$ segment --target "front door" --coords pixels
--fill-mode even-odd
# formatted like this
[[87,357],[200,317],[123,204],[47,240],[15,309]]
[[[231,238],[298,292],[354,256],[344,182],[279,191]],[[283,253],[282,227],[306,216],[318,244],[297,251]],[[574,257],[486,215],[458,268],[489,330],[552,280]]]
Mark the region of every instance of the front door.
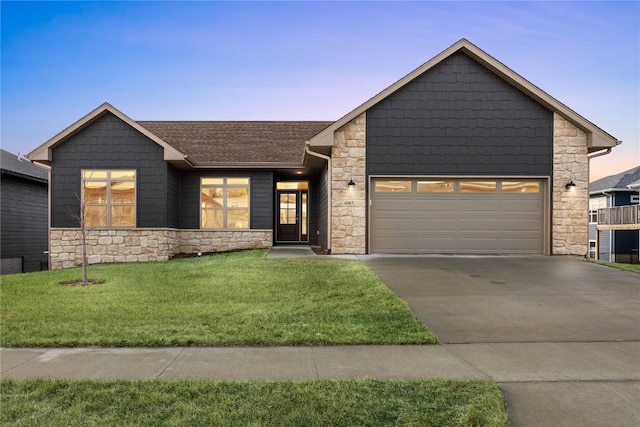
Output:
[[308,192],[305,190],[278,190],[277,195],[278,210],[277,219],[277,233],[276,240],[279,242],[308,242],[308,237],[307,224]]

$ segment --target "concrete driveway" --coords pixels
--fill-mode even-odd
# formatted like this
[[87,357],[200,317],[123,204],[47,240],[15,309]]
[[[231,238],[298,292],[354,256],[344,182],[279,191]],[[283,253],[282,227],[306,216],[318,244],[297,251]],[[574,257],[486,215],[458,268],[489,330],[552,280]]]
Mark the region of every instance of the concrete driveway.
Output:
[[566,257],[541,257],[367,256],[362,258],[397,295],[406,301],[419,318],[435,332],[447,349],[502,385],[513,426],[640,426],[640,276]]

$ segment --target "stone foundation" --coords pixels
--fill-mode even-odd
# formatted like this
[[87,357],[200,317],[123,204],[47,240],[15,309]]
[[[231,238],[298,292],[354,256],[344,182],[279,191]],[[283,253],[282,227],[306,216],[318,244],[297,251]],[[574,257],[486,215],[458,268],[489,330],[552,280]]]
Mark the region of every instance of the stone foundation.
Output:
[[[162,229],[87,229],[87,252],[89,264],[124,262],[164,261],[178,254],[188,254],[202,252],[221,252],[242,249],[265,248],[272,246],[272,230],[222,231]],[[82,264],[81,232],[75,228],[54,228],[50,234],[50,268],[55,269],[75,267]]]
[[[365,112],[336,131],[332,151],[332,175],[331,179],[332,191],[332,216],[331,249],[333,254],[366,254],[366,126]],[[351,179],[355,182],[355,186],[349,186],[348,183]]]
[[[554,143],[552,198],[552,255],[578,255],[583,256],[588,253],[588,205],[589,195],[588,191],[589,165],[586,133],[578,128],[558,114],[554,112]],[[577,186],[568,189],[564,186],[572,180]]]
[[191,254],[201,252],[220,252],[244,249],[253,249],[268,248],[272,246],[273,238],[272,230],[223,231],[201,230],[180,230],[176,254]]

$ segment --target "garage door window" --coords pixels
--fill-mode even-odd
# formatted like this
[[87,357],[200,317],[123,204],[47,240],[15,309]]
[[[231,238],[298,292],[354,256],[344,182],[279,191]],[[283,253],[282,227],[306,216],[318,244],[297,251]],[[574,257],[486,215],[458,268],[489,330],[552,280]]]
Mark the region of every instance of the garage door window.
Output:
[[434,180],[432,181],[417,181],[417,192],[454,192],[454,180]]
[[497,188],[497,181],[460,181],[460,192],[478,192],[483,193],[492,192],[496,192]]
[[404,181],[390,180],[380,180],[375,182],[375,192],[412,192],[412,182],[409,180]]
[[502,181],[502,192],[507,193],[540,193],[540,186],[539,182],[535,181]]

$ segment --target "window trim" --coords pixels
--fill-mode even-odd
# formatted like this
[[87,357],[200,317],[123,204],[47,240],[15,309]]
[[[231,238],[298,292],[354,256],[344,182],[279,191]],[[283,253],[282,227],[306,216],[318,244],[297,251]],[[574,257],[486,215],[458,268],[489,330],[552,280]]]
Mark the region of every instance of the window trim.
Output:
[[[107,169],[98,168],[96,169],[81,169],[81,205],[82,214],[86,215],[87,207],[94,206],[101,207],[105,207],[105,225],[87,225],[85,217],[83,220],[86,228],[116,228],[121,229],[132,228],[137,228],[137,212],[138,170],[134,168],[119,169],[115,168]],[[113,203],[111,192],[112,188],[111,184],[118,182],[133,182],[134,188],[133,203]],[[85,199],[86,182],[106,182],[106,199],[105,203],[86,202]],[[129,206],[133,207],[133,226],[127,225],[112,225],[112,207]],[[112,178],[112,172],[133,172],[135,178]],[[107,177],[93,178],[84,176],[88,172],[105,172]]]
[[[251,229],[251,178],[247,176],[201,176],[199,190],[199,229],[204,230],[227,231],[242,231]],[[204,188],[223,188],[223,207],[219,209],[213,208],[207,208],[203,207],[203,202],[202,197]],[[238,189],[241,188],[247,188],[247,207],[227,207],[227,201],[228,189]],[[207,210],[211,211],[220,210],[223,212],[223,223],[224,227],[218,228],[203,227],[203,211]],[[228,211],[242,211],[246,210],[248,218],[247,228],[231,228],[227,227],[228,223]],[[221,179],[223,184],[202,184],[205,179]],[[246,179],[247,184],[229,184],[227,180]]]

